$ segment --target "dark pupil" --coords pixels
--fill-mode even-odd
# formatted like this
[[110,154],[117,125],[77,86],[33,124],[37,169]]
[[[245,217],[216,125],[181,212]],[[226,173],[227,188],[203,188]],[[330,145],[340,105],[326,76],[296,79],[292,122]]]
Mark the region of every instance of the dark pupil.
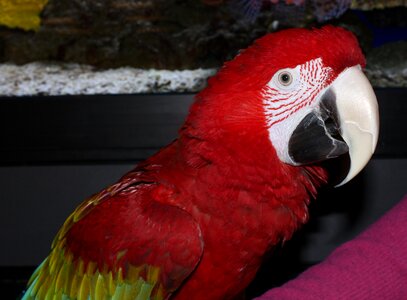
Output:
[[281,78],[282,82],[289,82],[290,78],[288,74],[282,74]]

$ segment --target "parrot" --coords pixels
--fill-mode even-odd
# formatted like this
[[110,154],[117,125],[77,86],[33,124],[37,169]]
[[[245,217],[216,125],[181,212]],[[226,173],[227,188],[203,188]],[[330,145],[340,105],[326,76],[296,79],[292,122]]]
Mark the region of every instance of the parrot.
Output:
[[373,89],[363,71],[365,59],[356,37],[348,30],[330,24],[317,28],[293,28],[266,34],[225,64],[208,81],[207,87],[197,94],[175,140],[136,166],[115,183],[84,201],[66,220],[53,241],[50,253],[32,274],[22,299],[155,299],[238,299],[255,276],[267,253],[290,238],[309,219],[308,206],[324,185],[332,185],[330,172],[324,163],[346,156],[350,161],[336,186],[344,184],[356,176],[369,161],[375,150],[379,132],[378,103]]

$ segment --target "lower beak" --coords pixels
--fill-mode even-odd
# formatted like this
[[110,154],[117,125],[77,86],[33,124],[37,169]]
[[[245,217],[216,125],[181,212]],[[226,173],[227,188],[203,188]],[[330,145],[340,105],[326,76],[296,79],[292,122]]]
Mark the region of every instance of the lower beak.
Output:
[[350,158],[349,170],[345,178],[337,186],[345,184],[357,175],[364,167],[370,159],[376,147],[378,138],[379,128],[378,106],[375,94],[369,82],[358,65],[343,71],[332,83],[322,96],[318,107],[307,115],[299,124],[294,131],[289,142],[289,155],[296,164],[308,164],[322,161],[348,153]]

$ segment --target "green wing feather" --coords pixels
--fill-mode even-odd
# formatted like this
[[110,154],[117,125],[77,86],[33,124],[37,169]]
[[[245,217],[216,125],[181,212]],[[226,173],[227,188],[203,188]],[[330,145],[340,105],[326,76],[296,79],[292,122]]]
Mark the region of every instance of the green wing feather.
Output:
[[[203,252],[202,236],[198,225],[188,213],[177,207],[154,201],[156,210],[152,208],[140,210],[141,214],[139,219],[141,223],[134,225],[138,228],[150,226],[148,240],[141,229],[140,233],[144,239],[140,239],[140,243],[146,241],[154,252],[156,258],[145,264],[141,263],[134,264],[130,261],[121,259],[126,255],[127,249],[120,249],[117,253],[113,253],[117,263],[107,265],[100,262],[84,260],[76,254],[71,252],[67,242],[67,235],[76,223],[83,220],[85,216],[92,217],[93,208],[105,201],[116,201],[116,196],[120,198],[121,192],[126,193],[126,188],[145,185],[143,191],[146,191],[146,181],[140,181],[138,176],[129,176],[124,178],[118,183],[106,189],[85,201],[70,215],[58,233],[53,242],[50,254],[37,269],[32,276],[28,284],[28,288],[22,299],[27,300],[70,299],[85,300],[118,300],[122,299],[153,300],[167,299],[182,283],[195,268],[199,261]],[[160,246],[175,235],[180,238],[172,249],[168,242],[164,248]],[[159,188],[158,184],[147,184],[150,189]],[[168,265],[181,264],[174,268],[168,268]],[[143,196],[137,195],[141,197],[149,197],[149,193]],[[140,237],[136,236],[132,237],[137,241]],[[147,219],[149,224],[145,224]],[[137,248],[144,245],[140,244]]]
[[162,286],[159,282],[160,268],[148,265],[138,266],[127,265],[125,270],[119,268],[110,272],[107,267],[100,269],[94,261],[86,263],[80,258],[74,259],[73,254],[66,251],[66,243],[65,236],[74,223],[83,218],[91,209],[102,201],[116,194],[134,182],[134,179],[127,179],[113,185],[83,202],[68,218],[53,241],[51,253],[41,264],[32,275],[28,283],[28,288],[21,300],[41,300],[46,299],[87,300],[91,299],[100,300],[121,300],[130,299],[145,300],[149,299],[154,300],[164,299],[164,291]]
[[[72,254],[65,255],[63,251],[59,252],[53,251],[49,257],[42,263],[34,273],[30,281],[28,289],[22,299],[24,300],[51,299],[69,299],[86,300],[90,299],[101,300],[107,299],[112,300],[134,299],[141,300],[151,299],[157,300],[164,299],[163,288],[159,282],[160,268],[146,265],[140,267],[136,267],[129,265],[126,271],[126,276],[123,276],[124,271],[121,267],[115,272],[96,269],[96,264],[91,262],[85,266],[84,262],[80,259],[73,261]],[[146,274],[145,279],[143,274]]]

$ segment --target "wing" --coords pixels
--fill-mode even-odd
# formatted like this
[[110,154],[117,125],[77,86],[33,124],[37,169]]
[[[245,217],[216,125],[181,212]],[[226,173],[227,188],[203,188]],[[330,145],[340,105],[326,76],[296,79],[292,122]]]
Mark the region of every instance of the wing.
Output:
[[31,276],[24,299],[167,299],[191,273],[199,262],[203,251],[203,244],[199,226],[187,212],[177,207],[153,200],[154,195],[167,196],[166,189],[155,183],[140,180],[140,176],[126,176],[123,180],[89,199],[79,206],[67,220],[54,240],[50,254]]

